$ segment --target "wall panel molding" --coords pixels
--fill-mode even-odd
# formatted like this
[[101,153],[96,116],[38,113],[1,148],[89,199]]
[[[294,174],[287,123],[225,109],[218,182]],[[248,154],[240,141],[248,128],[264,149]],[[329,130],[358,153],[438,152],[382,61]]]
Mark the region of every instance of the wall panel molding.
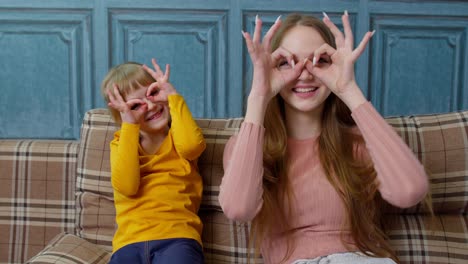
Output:
[[169,1],[161,0],[52,0],[48,1],[26,0],[0,0],[0,62],[0,84],[3,94],[0,98],[0,138],[39,138],[78,139],[83,115],[89,109],[106,106],[100,91],[101,81],[112,66],[130,60],[150,64],[153,56],[162,65],[171,63],[171,81],[186,100],[195,117],[213,118],[236,117],[243,115],[251,86],[252,66],[240,30],[253,32],[255,15],[259,15],[264,22],[263,29],[264,34],[280,14],[283,20],[289,13],[298,12],[321,17],[324,10],[340,28],[343,10],[349,11],[356,47],[366,32],[376,29],[376,33],[355,65],[356,80],[365,95],[384,116],[393,115],[444,112],[468,109],[468,1],[456,0],[318,0],[314,1],[302,0],[281,1],[277,0],[173,0]]
[[[111,31],[110,35],[112,55],[111,66],[127,61],[134,61],[149,64],[151,57],[155,57],[162,63],[170,63],[173,69],[171,79],[180,93],[184,96],[195,117],[219,117],[226,116],[228,101],[227,92],[229,85],[226,78],[227,74],[227,23],[228,15],[226,11],[171,10],[151,9],[109,9],[109,18]],[[198,81],[194,82],[184,77],[184,72],[194,74]],[[168,50],[175,52],[179,56],[168,56],[164,54]],[[192,45],[193,49],[187,48],[183,42]],[[151,40],[161,45],[152,45]],[[174,51],[174,46],[180,48]]]
[[[462,108],[462,98],[464,86],[463,73],[466,67],[464,62],[466,42],[466,33],[468,25],[468,19],[415,17],[397,16],[385,16],[373,15],[371,19],[371,26],[377,30],[372,43],[373,57],[370,73],[371,100],[383,115],[397,115],[407,111],[415,114],[420,113],[447,112]],[[412,98],[412,100],[400,100],[406,97]]]
[[[0,108],[6,123],[10,125],[2,131],[1,138],[14,138],[18,135],[17,131],[21,131],[30,137],[75,139],[79,137],[79,131],[83,109],[83,100],[91,88],[92,65],[89,64],[91,60],[91,32],[89,27],[91,23],[91,10],[80,10],[46,9],[34,10],[12,9],[4,10],[0,9],[0,44],[2,48],[0,52],[0,60],[9,62],[0,66],[3,90],[10,96],[16,100],[2,100]],[[29,126],[30,120],[42,120],[33,127]]]

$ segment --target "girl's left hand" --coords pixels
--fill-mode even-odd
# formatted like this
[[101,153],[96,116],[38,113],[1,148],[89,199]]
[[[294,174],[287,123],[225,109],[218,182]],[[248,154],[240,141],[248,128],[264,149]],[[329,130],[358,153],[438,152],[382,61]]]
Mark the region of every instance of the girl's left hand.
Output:
[[[315,51],[313,61],[306,61],[306,67],[308,71],[318,78],[335,94],[341,98],[346,95],[355,92],[354,90],[359,88],[355,82],[354,64],[359,57],[363,52],[374,32],[367,32],[364,36],[357,48],[353,49],[353,35],[349,21],[349,17],[346,10],[342,17],[344,29],[344,35],[329,18],[325,13],[323,19],[324,23],[328,26],[335,38],[336,45],[336,49],[325,43]],[[329,62],[326,62],[328,57]]]
[[164,73],[160,67],[157,63],[153,57],[152,62],[154,70],[145,65],[141,66],[157,81],[150,85],[147,89],[147,93],[146,94],[147,98],[155,102],[166,102],[169,95],[173,94],[177,94],[177,92],[173,85],[169,82],[170,72],[170,67],[167,63],[165,71]]

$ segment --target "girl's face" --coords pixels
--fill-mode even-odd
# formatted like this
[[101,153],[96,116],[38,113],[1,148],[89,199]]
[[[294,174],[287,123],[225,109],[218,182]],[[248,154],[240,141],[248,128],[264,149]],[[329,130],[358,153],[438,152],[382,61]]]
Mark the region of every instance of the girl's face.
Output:
[[[169,109],[167,103],[163,102],[156,102],[151,100],[146,97],[147,87],[140,86],[138,89],[128,92],[125,97],[125,100],[128,101],[132,99],[140,99],[146,102],[148,107],[146,112],[140,121],[140,132],[150,134],[161,133],[165,133],[167,130],[170,117]],[[133,107],[139,107],[138,105]]]
[[[318,111],[322,111],[324,102],[331,92],[320,80],[313,75],[304,67],[302,72],[297,81],[288,87],[284,87],[280,92],[280,96],[284,99],[286,111],[293,112],[309,113]],[[280,46],[290,52],[293,56],[295,63],[302,63],[307,57],[311,62],[313,59],[314,51],[326,43],[316,29],[308,26],[297,25],[286,32],[280,44]],[[330,66],[330,58],[325,55],[318,59],[316,66],[324,68]],[[279,70],[286,70],[291,67],[288,63],[280,62],[279,66]]]

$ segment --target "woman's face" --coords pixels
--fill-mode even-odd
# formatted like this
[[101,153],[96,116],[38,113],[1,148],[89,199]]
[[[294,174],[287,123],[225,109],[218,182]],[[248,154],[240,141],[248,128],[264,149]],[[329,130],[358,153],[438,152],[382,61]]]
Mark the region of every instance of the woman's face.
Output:
[[[284,87],[280,92],[280,96],[284,99],[286,111],[291,111],[304,113],[308,113],[318,111],[322,111],[324,102],[331,92],[320,80],[313,75],[304,67],[303,71],[297,80],[293,84],[288,87]],[[326,43],[316,29],[307,26],[297,25],[290,29],[284,36],[279,46],[291,53],[296,63],[302,63],[307,57],[311,62],[313,59],[314,51]],[[328,67],[330,62],[330,58],[326,56],[322,56],[319,60],[317,57],[317,67]],[[291,65],[280,61],[279,70],[287,70]]]

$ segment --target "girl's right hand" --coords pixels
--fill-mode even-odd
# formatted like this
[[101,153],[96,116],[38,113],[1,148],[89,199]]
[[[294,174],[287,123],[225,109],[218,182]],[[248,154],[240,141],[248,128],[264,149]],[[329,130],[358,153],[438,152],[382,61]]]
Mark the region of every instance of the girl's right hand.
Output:
[[278,94],[281,89],[295,80],[300,76],[303,67],[303,63],[296,63],[292,54],[286,50],[280,47],[271,53],[271,42],[274,35],[277,31],[281,24],[280,16],[275,22],[265,35],[262,41],[260,40],[261,36],[262,21],[257,16],[254,34],[252,39],[249,33],[242,32],[253,66],[253,77],[251,90],[249,98],[263,98],[267,104],[274,96]]
[[120,112],[122,122],[134,124],[138,124],[142,120],[144,116],[147,111],[148,107],[147,103],[143,100],[139,99],[132,99],[126,102],[121,95],[119,91],[118,87],[115,83],[113,86],[114,90],[113,93],[107,89],[107,94],[109,98],[108,106]]

